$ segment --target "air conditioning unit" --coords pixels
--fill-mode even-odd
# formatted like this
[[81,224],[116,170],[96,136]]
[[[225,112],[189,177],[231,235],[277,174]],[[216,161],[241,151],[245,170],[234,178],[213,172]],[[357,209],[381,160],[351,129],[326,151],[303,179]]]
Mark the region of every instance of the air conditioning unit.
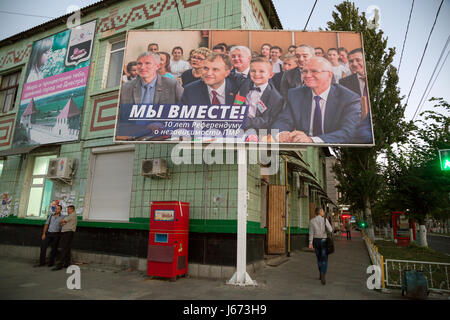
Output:
[[141,168],[141,175],[146,176],[154,176],[162,178],[168,177],[169,174],[167,166],[167,163],[165,159],[158,158],[156,159],[146,159],[142,161]]
[[48,168],[47,173],[47,178],[52,179],[56,179],[71,180],[74,167],[74,159],[72,158],[62,157],[63,158],[58,158],[50,159]]
[[300,198],[304,198],[308,197],[309,190],[309,186],[306,182],[302,181],[301,180],[300,187],[298,190],[298,197]]

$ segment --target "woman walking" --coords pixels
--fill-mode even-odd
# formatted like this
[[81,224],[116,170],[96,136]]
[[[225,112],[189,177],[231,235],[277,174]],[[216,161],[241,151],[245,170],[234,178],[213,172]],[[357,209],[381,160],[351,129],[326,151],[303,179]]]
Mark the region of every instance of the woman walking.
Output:
[[316,254],[321,283],[324,285],[326,284],[326,280],[325,276],[327,271],[328,255],[326,245],[327,231],[332,233],[332,227],[329,222],[325,217],[325,211],[319,207],[315,209],[316,217],[310,220],[309,229],[309,248],[312,249],[314,248]]

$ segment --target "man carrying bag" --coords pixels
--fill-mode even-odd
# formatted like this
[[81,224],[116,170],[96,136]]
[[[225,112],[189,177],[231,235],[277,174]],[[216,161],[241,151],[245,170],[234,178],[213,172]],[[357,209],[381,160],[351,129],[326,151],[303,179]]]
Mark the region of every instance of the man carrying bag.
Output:
[[332,227],[328,220],[324,217],[326,212],[321,208],[319,207],[315,209],[316,217],[310,220],[309,229],[309,248],[312,249],[314,248],[316,254],[321,283],[324,285],[326,284],[326,277],[325,277],[327,270],[328,258],[328,254],[334,252],[334,246],[332,238],[327,236],[327,231],[332,234]]

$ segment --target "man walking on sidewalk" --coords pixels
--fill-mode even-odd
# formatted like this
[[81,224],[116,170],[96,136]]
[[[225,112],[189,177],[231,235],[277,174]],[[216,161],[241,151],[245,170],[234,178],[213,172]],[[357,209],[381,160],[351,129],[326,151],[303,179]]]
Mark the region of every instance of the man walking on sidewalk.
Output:
[[351,226],[350,219],[347,219],[345,227],[347,235],[347,240],[351,240]]
[[327,271],[328,258],[327,247],[326,249],[327,230],[332,234],[332,227],[329,222],[325,217],[325,213],[323,209],[318,206],[315,210],[316,217],[310,220],[309,229],[309,248],[312,249],[314,248],[316,254],[321,283],[324,285],[326,284],[326,280],[325,276]]
[[52,271],[59,270],[63,268],[67,268],[70,264],[71,250],[71,243],[76,229],[77,221],[77,217],[75,213],[75,208],[73,205],[69,205],[67,208],[68,215],[61,222],[62,226],[61,249],[62,249],[60,261],[56,267],[52,269]]
[[40,267],[46,265],[46,254],[48,246],[50,245],[51,249],[50,257],[48,266],[50,267],[54,265],[55,260],[59,242],[61,235],[61,222],[63,218],[61,215],[62,206],[57,205],[54,212],[47,220],[44,226],[43,233],[41,237],[40,259],[40,263],[33,267]]

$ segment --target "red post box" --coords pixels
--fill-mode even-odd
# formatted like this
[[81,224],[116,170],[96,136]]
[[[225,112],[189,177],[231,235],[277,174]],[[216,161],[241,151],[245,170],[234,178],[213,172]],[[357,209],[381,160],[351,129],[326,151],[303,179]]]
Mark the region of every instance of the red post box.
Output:
[[150,276],[164,277],[174,279],[179,275],[187,274],[188,260],[189,213],[189,203],[177,201],[153,201],[151,205],[147,267],[147,274]]

